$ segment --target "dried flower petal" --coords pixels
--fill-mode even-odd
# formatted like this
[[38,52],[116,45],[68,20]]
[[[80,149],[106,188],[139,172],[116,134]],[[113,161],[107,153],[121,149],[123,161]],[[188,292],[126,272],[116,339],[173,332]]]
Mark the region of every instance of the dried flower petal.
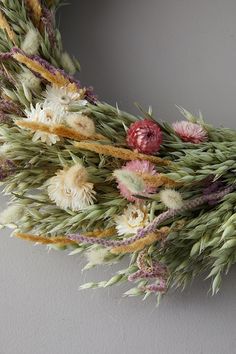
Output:
[[186,121],[180,121],[172,124],[172,126],[175,132],[181,139],[182,140],[186,142],[190,142],[195,144],[199,144],[208,140],[208,135],[206,130],[199,124],[194,123]]

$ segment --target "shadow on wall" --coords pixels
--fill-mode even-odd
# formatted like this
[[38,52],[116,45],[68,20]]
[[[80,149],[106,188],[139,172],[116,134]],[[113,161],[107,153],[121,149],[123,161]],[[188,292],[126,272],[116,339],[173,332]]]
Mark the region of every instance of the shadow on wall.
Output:
[[137,101],[146,108],[151,104],[157,119],[170,120],[176,120],[179,116],[174,104],[182,105],[187,109],[196,113],[200,109],[209,121],[218,125],[222,123],[230,127],[234,127],[234,118],[236,110],[236,72],[235,68],[236,48],[236,24],[235,20],[236,2],[229,0],[223,2],[212,0],[191,1],[187,0],[148,0],[144,2],[140,0],[119,1],[101,0],[97,2],[90,0],[73,1],[64,8],[60,20],[64,41],[68,50],[80,59],[83,70],[81,76],[83,83],[93,85],[100,98],[113,104],[117,102],[121,108],[131,111],[137,112],[132,103]]

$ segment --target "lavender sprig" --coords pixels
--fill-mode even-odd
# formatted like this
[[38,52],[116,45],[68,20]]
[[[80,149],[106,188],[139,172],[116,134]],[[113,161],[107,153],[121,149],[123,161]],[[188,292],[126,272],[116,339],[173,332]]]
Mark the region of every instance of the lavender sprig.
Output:
[[161,263],[157,262],[155,262],[155,263],[151,269],[150,270],[146,270],[140,269],[134,273],[130,275],[129,275],[128,279],[129,281],[133,281],[137,279],[149,279],[162,277],[166,277],[167,273],[167,267],[163,266]]
[[159,293],[161,292],[162,293],[166,292],[167,288],[166,281],[165,279],[160,279],[159,278],[158,283],[151,284],[147,285],[143,288],[143,291],[147,292],[146,291],[150,292]]
[[143,238],[150,233],[155,232],[158,226],[165,221],[178,215],[186,211],[194,209],[210,201],[218,201],[228,194],[232,192],[236,187],[236,185],[232,185],[225,188],[219,192],[212,193],[207,195],[200,196],[186,202],[181,208],[177,209],[170,209],[156,217],[148,226],[139,230],[135,236],[120,241],[114,240],[110,240],[94,238],[87,237],[80,234],[69,234],[67,237],[72,240],[82,243],[87,244],[98,244],[102,245],[106,247],[112,247],[127,246]]
[[[0,60],[7,60],[12,59],[14,53],[19,53],[40,64],[41,65],[52,74],[56,75],[57,72],[64,76],[64,77],[70,81],[70,83],[75,84],[79,90],[80,89],[82,88],[80,81],[75,78],[71,75],[67,73],[62,69],[54,67],[52,64],[38,55],[27,55],[22,49],[15,47],[13,47],[10,52],[2,53],[0,53]],[[96,104],[97,100],[97,96],[93,93],[93,88],[91,87],[87,87],[89,88],[85,88],[85,99],[92,104]],[[37,77],[41,78],[40,74],[34,73]]]

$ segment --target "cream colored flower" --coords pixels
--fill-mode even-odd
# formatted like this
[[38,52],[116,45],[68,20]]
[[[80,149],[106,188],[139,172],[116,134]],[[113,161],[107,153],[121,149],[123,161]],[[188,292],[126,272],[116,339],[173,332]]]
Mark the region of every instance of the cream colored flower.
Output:
[[119,235],[132,234],[136,234],[138,230],[139,229],[145,227],[148,223],[149,219],[147,211],[147,208],[143,206],[142,207],[138,207],[133,204],[129,204],[127,208],[126,210],[125,208],[123,215],[122,215],[115,217],[116,227],[117,231]]
[[88,175],[87,171],[82,165],[78,163],[71,167],[66,171],[65,177],[65,181],[66,185],[73,189],[86,183],[88,179]]
[[25,71],[23,71],[18,75],[18,79],[21,84],[26,87],[36,92],[40,90],[40,86],[41,80],[33,74],[30,70],[26,69],[23,70]]
[[68,113],[66,117],[66,123],[77,132],[87,136],[89,137],[95,134],[95,126],[93,120],[86,116],[82,114],[78,113]]
[[88,261],[90,266],[99,265],[103,264],[107,255],[109,255],[109,251],[105,248],[97,247],[91,249],[86,253],[86,257]]
[[19,220],[20,220],[24,213],[24,209],[22,206],[16,205],[10,205],[10,206],[0,213],[0,224],[6,226],[10,228],[14,228],[16,227]]
[[45,96],[46,104],[50,104],[52,106],[54,105],[61,108],[66,112],[68,109],[69,105],[76,102],[77,104],[81,106],[85,106],[87,103],[87,101],[83,99],[83,95],[79,92],[73,92],[69,91],[66,87],[62,87],[60,88],[56,86],[47,86],[47,89],[44,95]]
[[161,201],[169,208],[172,209],[178,209],[182,207],[183,206],[183,202],[182,197],[180,193],[174,190],[170,189],[164,189],[159,193]]
[[56,203],[57,206],[65,210],[68,209],[72,209],[73,211],[77,211],[85,209],[90,205],[94,203],[95,195],[96,193],[93,189],[93,184],[88,181],[88,177],[86,169],[80,164],[76,164],[70,168],[66,168],[58,172],[56,176],[53,177],[49,180],[48,193],[51,200]]
[[21,48],[26,54],[31,55],[37,54],[40,43],[39,39],[39,35],[38,31],[34,28],[30,28],[26,34],[26,35],[21,45]]
[[[30,110],[26,110],[25,112],[28,119],[32,121],[48,125],[58,124],[62,123],[64,118],[64,114],[63,110],[59,107],[56,107],[40,103],[37,103],[35,107],[34,108],[31,104]],[[46,133],[42,131],[36,131],[32,139],[34,142],[40,140],[48,145],[50,145],[54,144],[59,141],[60,141],[60,139],[57,135],[53,134]]]

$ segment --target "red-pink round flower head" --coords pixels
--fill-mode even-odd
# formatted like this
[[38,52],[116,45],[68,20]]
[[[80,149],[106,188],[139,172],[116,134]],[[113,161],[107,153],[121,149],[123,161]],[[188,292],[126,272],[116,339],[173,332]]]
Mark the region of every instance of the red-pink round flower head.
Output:
[[[135,172],[148,174],[152,175],[156,175],[158,174],[156,170],[155,165],[145,160],[136,160],[128,162],[121,168],[124,170]],[[138,198],[133,196],[131,191],[122,183],[118,180],[117,182],[120,193],[124,198],[131,202],[137,202],[142,200]],[[143,196],[147,196],[152,193],[155,193],[156,189],[155,187],[146,186],[146,187],[142,194]]]
[[148,154],[153,154],[159,151],[162,140],[162,132],[158,124],[150,119],[143,119],[132,124],[128,130],[127,135],[127,142],[130,148],[138,150],[138,152]]
[[182,141],[189,142],[196,144],[199,144],[208,140],[208,135],[206,130],[199,124],[194,123],[186,121],[179,121],[174,123],[173,122],[172,126],[176,134],[180,137]]

